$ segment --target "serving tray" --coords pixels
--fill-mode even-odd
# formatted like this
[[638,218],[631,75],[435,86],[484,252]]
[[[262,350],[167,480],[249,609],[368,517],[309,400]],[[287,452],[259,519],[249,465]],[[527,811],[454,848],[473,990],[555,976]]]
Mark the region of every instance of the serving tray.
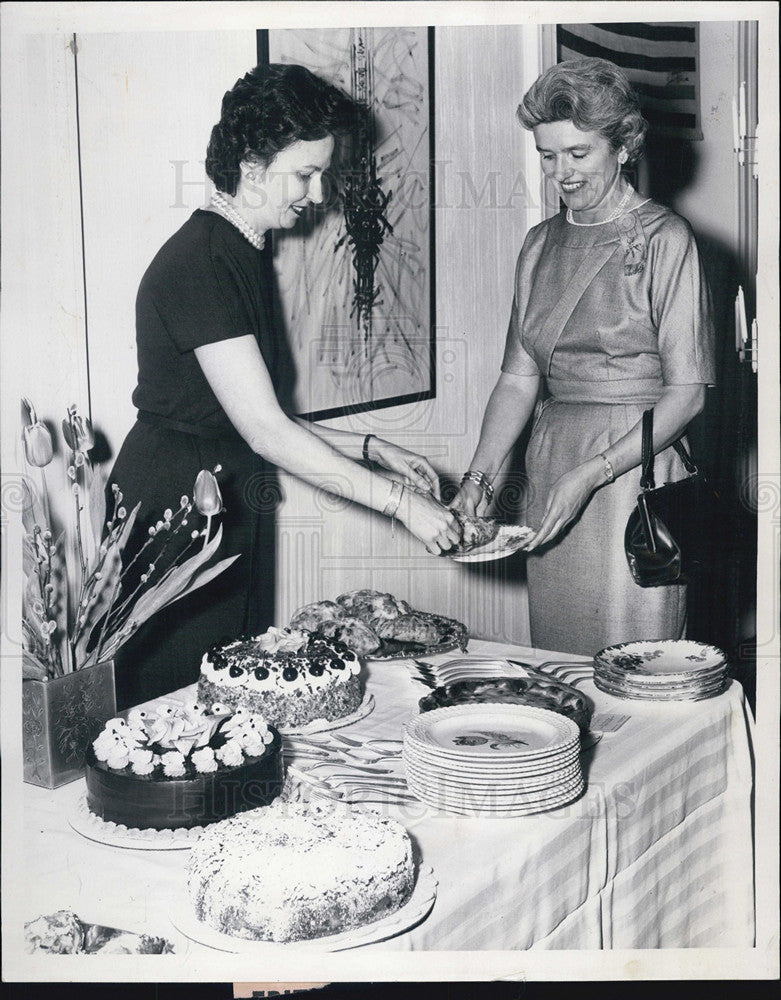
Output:
[[457,648],[463,652],[467,652],[468,634],[466,626],[457,620],[433,613],[416,612],[433,621],[440,633],[440,639],[437,643],[426,645],[414,642],[382,638],[380,647],[373,652],[362,655],[363,660],[378,660],[407,659],[451,651]]
[[584,733],[588,731],[594,706],[585,695],[574,687],[553,678],[536,677],[499,677],[462,680],[438,687],[419,701],[420,712],[469,703],[495,703],[518,704],[547,709],[572,719]]

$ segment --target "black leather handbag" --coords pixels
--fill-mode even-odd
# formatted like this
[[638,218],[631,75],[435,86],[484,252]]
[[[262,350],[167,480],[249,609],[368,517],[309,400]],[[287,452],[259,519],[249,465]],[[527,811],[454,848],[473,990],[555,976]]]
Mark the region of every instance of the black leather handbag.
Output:
[[627,523],[624,542],[628,564],[634,580],[641,587],[687,584],[706,566],[710,553],[710,541],[714,538],[717,497],[703,473],[698,470],[690,454],[680,440],[672,444],[690,475],[685,479],[656,487],[654,479],[653,426],[653,409],[644,412],[642,430],[642,463],[641,492]]

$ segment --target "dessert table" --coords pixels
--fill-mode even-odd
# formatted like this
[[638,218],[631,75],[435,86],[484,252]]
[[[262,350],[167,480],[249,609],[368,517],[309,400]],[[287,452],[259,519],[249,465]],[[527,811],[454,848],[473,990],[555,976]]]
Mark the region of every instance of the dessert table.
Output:
[[[604,734],[581,758],[588,789],[577,801],[546,813],[515,818],[468,817],[438,811],[415,800],[373,806],[400,820],[410,833],[417,855],[433,868],[438,884],[437,899],[427,919],[397,936],[365,948],[391,950],[469,950],[751,947],[754,943],[752,819],[752,720],[740,686],[732,680],[723,694],[698,702],[653,703],[615,698],[598,690],[584,669],[577,686],[596,705],[593,729]],[[182,892],[187,850],[158,851],[112,847],[89,840],[72,830],[68,815],[84,792],[83,779],[53,791],[25,785],[25,854],[30,880],[24,903],[27,920],[63,908],[74,910],[82,920],[167,937],[178,951],[205,949],[178,932],[168,920],[170,901]],[[404,723],[418,712],[418,700],[428,692],[407,660],[369,662],[367,688],[374,698],[375,710],[346,729],[322,735],[322,741],[335,740],[337,732],[359,741],[401,739]],[[578,657],[471,639],[468,655],[483,658],[511,657],[548,670]],[[442,653],[425,660],[442,664],[459,653]]]

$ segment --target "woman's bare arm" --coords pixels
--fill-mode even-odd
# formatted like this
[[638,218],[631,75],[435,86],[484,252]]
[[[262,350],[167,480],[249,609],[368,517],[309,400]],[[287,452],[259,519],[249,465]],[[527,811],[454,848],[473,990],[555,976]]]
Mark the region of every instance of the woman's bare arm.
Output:
[[[195,354],[207,380],[234,427],[253,450],[275,465],[317,487],[325,487],[330,492],[381,512],[387,504],[390,485],[387,480],[352,461],[307,429],[285,415],[278,403],[271,379],[255,339],[249,335],[197,347]],[[397,516],[433,553],[449,548],[459,540],[459,532],[453,515],[428,498],[407,490]]]
[[[608,486],[603,457],[596,455],[561,476],[550,490],[544,515],[538,531],[526,547],[530,551],[553,539],[574,519],[596,489]],[[666,386],[654,408],[654,429],[653,442],[654,454],[662,451],[681,436],[690,422],[704,407],[706,388],[703,384]],[[642,420],[603,452],[617,477],[640,464],[642,448]]]

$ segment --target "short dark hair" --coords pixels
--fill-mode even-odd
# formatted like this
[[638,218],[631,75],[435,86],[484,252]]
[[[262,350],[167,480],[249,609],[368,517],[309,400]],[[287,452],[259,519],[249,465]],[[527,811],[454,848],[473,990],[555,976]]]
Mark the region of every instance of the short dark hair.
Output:
[[359,126],[366,110],[336,87],[299,65],[270,64],[255,67],[237,82],[223,97],[220,120],[213,128],[207,149],[206,172],[218,190],[235,195],[240,176],[239,164],[246,159],[267,167],[281,150],[298,141],[314,141],[348,133]]
[[527,92],[517,110],[517,117],[524,128],[531,130],[537,125],[569,120],[581,131],[598,132],[608,140],[615,153],[622,147],[626,150],[628,166],[641,157],[647,124],[641,113],[638,98],[624,72],[610,61],[597,58],[585,58],[563,61],[553,66],[539,77]]

